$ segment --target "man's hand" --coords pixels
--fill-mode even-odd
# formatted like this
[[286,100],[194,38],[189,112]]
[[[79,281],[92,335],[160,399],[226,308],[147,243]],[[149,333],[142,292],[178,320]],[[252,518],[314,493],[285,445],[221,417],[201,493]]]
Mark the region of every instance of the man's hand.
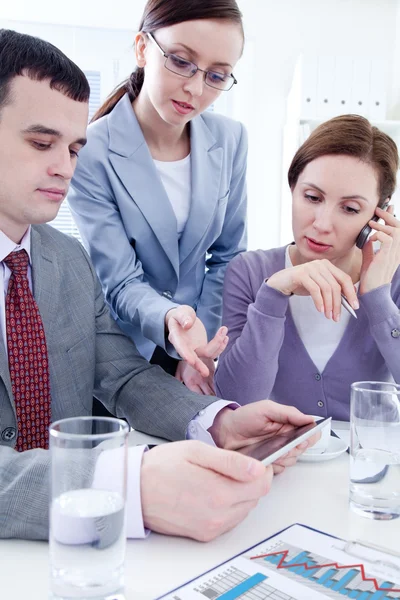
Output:
[[[237,449],[271,437],[277,434],[283,433],[296,427],[306,425],[313,422],[313,417],[302,413],[296,408],[283,405],[268,400],[264,400],[240,407],[234,410],[227,407],[220,411],[209,431],[218,447],[229,449]],[[294,465],[298,455],[311,446],[319,439],[321,434],[317,433],[274,463],[274,470],[276,474],[282,472],[286,466]]]
[[271,484],[273,470],[256,460],[235,452],[219,449],[197,441],[183,441],[157,447],[144,454],[141,473],[141,493],[143,516],[145,526],[160,533],[187,537],[202,541],[209,541],[231,529],[244,519],[260,498],[268,492]]

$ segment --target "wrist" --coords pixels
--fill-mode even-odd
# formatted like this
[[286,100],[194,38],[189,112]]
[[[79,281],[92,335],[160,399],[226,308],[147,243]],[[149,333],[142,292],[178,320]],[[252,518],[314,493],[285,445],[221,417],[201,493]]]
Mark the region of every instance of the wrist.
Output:
[[167,333],[169,330],[169,322],[171,318],[173,315],[174,311],[176,311],[176,307],[172,307],[174,308],[169,309],[165,315],[164,320],[165,328]]
[[222,409],[216,416],[212,425],[208,430],[214,441],[217,447],[226,448],[229,441],[229,421],[234,410],[228,406]]
[[265,278],[264,282],[267,286],[272,288],[286,296],[290,296],[293,295],[293,291],[283,289],[275,284],[273,280],[273,277],[270,278]]

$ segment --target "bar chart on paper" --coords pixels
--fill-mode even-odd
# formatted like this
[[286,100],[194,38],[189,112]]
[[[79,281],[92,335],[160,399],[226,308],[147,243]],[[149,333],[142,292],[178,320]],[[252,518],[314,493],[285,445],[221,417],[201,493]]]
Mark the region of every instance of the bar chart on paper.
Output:
[[[197,592],[203,596],[205,600],[295,600],[295,598],[285,594],[268,585],[268,578],[265,574],[257,573],[251,576],[235,567],[231,567],[218,575],[200,585],[195,587],[193,591]],[[178,596],[174,596],[172,600],[183,600]]]
[[306,585],[314,591],[322,593],[330,598],[338,599],[346,597],[357,600],[391,600],[400,599],[400,585],[388,580],[369,576],[366,572],[363,564],[353,560],[353,564],[340,564],[325,557],[286,543],[274,544],[274,548],[263,551],[258,549],[256,554],[247,556],[251,561],[261,565],[273,566],[280,574],[290,578],[298,583]]

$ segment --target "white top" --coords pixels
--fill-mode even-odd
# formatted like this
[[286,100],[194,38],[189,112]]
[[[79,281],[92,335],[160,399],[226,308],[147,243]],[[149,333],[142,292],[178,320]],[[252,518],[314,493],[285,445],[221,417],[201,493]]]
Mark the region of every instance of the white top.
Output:
[[[302,296],[294,295],[289,298],[289,304],[292,316],[298,333],[307,351],[320,373],[322,373],[326,365],[338,346],[346,328],[351,316],[346,310],[342,308],[339,322],[326,318],[324,314],[317,311],[311,296]],[[290,269],[293,265],[289,255],[289,245],[286,249],[285,262],[285,267]]]
[[182,234],[189,216],[191,200],[191,159],[190,154],[183,159],[169,162],[154,160],[155,165],[157,169],[166,192],[175,214],[177,222],[177,231],[179,240]]

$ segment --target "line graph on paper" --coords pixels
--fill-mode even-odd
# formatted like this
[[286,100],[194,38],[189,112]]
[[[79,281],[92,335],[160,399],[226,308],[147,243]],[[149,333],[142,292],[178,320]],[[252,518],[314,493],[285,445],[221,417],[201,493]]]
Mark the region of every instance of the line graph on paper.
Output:
[[[296,599],[277,590],[268,584],[268,578],[265,574],[257,573],[251,576],[235,567],[230,567],[222,572],[194,588],[194,591],[200,593],[204,598],[204,600],[296,600]],[[180,596],[174,596],[172,600],[181,600]]]
[[345,597],[358,600],[400,600],[400,581],[391,581],[371,576],[366,572],[363,564],[355,562],[355,564],[339,564],[325,557],[283,542],[279,542],[272,547],[263,550],[257,549],[257,554],[250,554],[245,557],[262,567],[276,570],[280,574],[327,596],[336,600]]

